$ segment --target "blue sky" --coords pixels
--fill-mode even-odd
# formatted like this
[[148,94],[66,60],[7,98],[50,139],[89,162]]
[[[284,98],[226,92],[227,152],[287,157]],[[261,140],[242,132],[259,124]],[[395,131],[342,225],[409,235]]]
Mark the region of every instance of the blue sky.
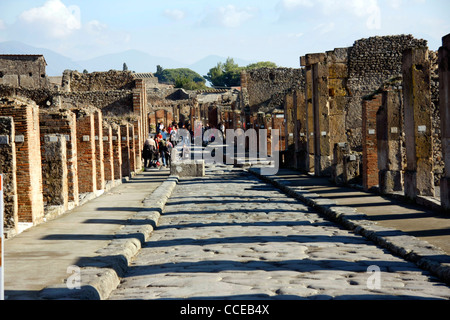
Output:
[[441,44],[441,38],[450,32],[450,1],[446,0],[232,0],[157,0],[125,0],[0,0],[0,42],[14,40],[35,46],[50,49],[76,60],[82,60],[109,53],[115,53],[130,49],[140,50],[156,56],[168,57],[187,64],[193,63],[211,54],[254,61],[272,61],[284,67],[299,67],[299,57],[307,53],[322,52],[338,47],[351,46],[355,40],[377,35],[411,34],[415,37],[428,40],[430,49],[437,50]]

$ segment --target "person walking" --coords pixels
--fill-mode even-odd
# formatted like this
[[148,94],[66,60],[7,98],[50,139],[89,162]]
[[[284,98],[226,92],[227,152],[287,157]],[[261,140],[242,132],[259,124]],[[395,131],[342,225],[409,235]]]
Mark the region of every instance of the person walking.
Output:
[[155,152],[156,148],[156,144],[154,139],[150,136],[145,141],[142,153],[142,157],[144,160],[144,168],[148,168],[150,167],[153,160],[153,156]]

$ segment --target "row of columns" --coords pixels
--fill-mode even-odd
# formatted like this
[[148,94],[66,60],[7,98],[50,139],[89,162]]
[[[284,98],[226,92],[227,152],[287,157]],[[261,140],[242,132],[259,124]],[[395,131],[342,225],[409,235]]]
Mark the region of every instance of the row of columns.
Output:
[[16,232],[23,228],[39,224],[54,214],[59,214],[80,204],[81,195],[97,195],[143,168],[140,153],[143,143],[141,119],[113,123],[104,120],[100,109],[40,109],[32,100],[24,100],[16,97],[0,99],[0,171],[5,175],[5,189],[6,227]]
[[[345,105],[349,96],[345,88],[345,80],[347,76],[346,61],[338,59],[347,56],[340,51],[347,49],[336,49],[327,53],[311,54],[301,57],[301,64],[305,69],[305,87],[286,94],[286,102],[289,95],[294,95],[292,128],[285,131],[294,130],[295,161],[296,167],[308,172],[312,171],[318,176],[332,176],[336,182],[349,182],[361,173],[363,186],[367,190],[377,185],[383,193],[403,190],[406,196],[412,199],[422,196],[435,196],[435,186],[433,172],[433,156],[431,88],[431,65],[428,48],[415,48],[404,51],[402,66],[402,76],[397,85],[393,84],[363,99],[361,106],[362,110],[362,162],[360,167],[359,157],[350,151],[346,142],[345,123]],[[449,67],[450,35],[443,38],[443,46],[439,49],[440,109],[442,150],[445,163],[444,175],[440,184],[440,196],[443,209],[450,209],[450,154]],[[285,117],[289,116],[289,110],[285,109]]]

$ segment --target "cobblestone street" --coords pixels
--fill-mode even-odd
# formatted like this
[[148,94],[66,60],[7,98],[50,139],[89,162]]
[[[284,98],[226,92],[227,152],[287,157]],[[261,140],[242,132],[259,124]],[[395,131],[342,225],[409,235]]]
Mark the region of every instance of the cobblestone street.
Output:
[[450,288],[412,263],[395,256],[364,238],[328,221],[299,201],[286,195],[271,185],[265,183],[249,173],[223,166],[207,169],[207,177],[199,178],[181,179],[165,208],[158,226],[132,263],[118,288],[109,296],[109,300],[141,299],[356,299],[450,299]]

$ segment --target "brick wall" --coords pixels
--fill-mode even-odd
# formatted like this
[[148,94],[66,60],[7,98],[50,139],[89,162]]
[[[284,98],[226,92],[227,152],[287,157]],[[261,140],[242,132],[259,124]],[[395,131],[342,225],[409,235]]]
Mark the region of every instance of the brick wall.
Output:
[[104,190],[105,186],[104,162],[103,138],[103,119],[102,114],[100,110],[96,110],[94,113],[95,129],[95,146],[96,168],[96,186],[97,190]]
[[78,167],[78,172],[79,194],[93,192],[97,191],[96,174],[95,138],[95,121],[94,114],[81,112],[77,116],[77,124],[76,128],[77,132]]
[[2,98],[0,101],[0,116],[10,116],[14,118],[15,129],[17,174],[18,208],[18,216],[19,222],[38,224],[43,221],[44,211],[42,192],[42,184],[41,155],[39,139],[40,135],[39,130],[39,112],[38,107],[33,101],[17,98]]
[[113,160],[114,170],[114,180],[118,180],[122,179],[122,145],[121,130],[121,126],[115,123],[111,123],[112,135],[112,142],[113,154],[114,162]]
[[112,138],[113,134],[111,125],[104,121],[103,122],[103,151],[104,173],[104,178],[106,182],[115,180],[114,177],[114,159],[113,142]]

